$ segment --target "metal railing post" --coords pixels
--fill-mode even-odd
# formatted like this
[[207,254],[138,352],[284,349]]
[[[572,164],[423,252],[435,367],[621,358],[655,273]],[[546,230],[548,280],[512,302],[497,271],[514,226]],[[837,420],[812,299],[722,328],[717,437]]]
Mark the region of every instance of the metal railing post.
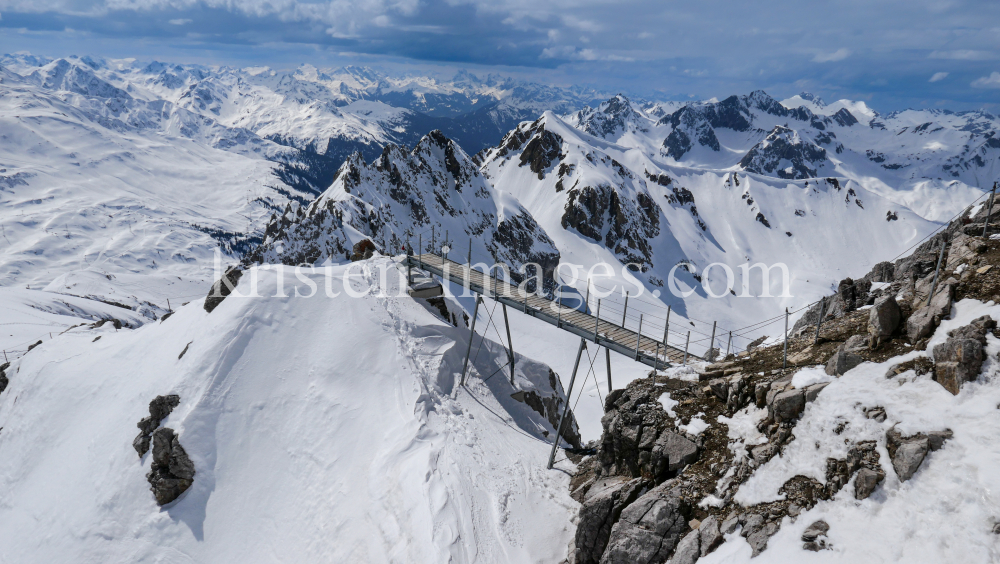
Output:
[[789,316],[788,309],[786,306],[785,311],[785,316],[784,339],[783,366],[782,371],[787,367],[787,359],[788,337],[788,318]]
[[643,314],[640,314],[638,329],[637,334],[637,341],[635,351],[635,360],[638,361],[639,355],[639,350],[641,338],[641,331],[643,319]]
[[507,337],[508,341],[508,346],[510,369],[511,384],[514,385],[515,365],[515,361],[509,324],[506,305],[501,303],[503,311]]
[[548,470],[553,467],[555,455],[560,437],[561,430],[565,421],[570,405],[570,399],[572,391],[582,355],[582,353],[586,346],[585,339],[581,338],[581,341],[571,378],[570,384],[566,396],[566,403],[558,425],[555,430],[553,444],[547,466]]
[[715,362],[714,345],[714,337],[715,339],[717,321],[713,321],[713,326],[710,341],[708,357],[709,356],[712,358],[706,358],[711,362]]
[[690,330],[689,332],[688,330],[685,344],[684,355],[682,363],[686,365],[690,340]]
[[818,344],[818,340],[820,333],[820,329],[824,314],[825,314],[825,299],[821,298],[820,303],[820,308],[819,317],[817,321],[816,332],[814,340],[814,345]]
[[627,307],[628,303],[629,293],[626,291],[624,306],[623,311],[622,328],[625,328],[626,319],[627,311]]
[[992,189],[989,203],[988,207],[987,214],[984,221],[983,237],[986,238],[988,225],[989,223],[997,187],[997,182],[995,181]]
[[470,336],[464,361],[462,374],[459,385],[464,386],[465,382],[465,377],[471,352],[472,343],[474,339],[475,333],[474,331],[476,322],[478,309],[481,297],[477,296],[475,303],[470,330]]
[[599,297],[597,304],[597,308],[595,318],[594,340],[595,344],[598,343],[598,330],[600,318],[599,317],[601,301]]
[[927,300],[926,305],[929,306],[935,292],[941,265],[947,242],[947,237],[946,234],[942,241],[941,248],[939,256],[936,267],[931,289]]

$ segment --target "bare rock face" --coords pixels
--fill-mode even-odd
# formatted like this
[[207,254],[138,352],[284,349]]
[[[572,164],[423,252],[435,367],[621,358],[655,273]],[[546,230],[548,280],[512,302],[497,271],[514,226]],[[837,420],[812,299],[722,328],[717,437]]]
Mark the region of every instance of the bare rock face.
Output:
[[953,434],[950,430],[939,431],[926,434],[921,433],[911,436],[904,436],[893,427],[886,434],[886,446],[890,456],[893,467],[900,481],[907,481],[912,477],[922,463],[928,452],[940,449]]
[[239,267],[232,266],[227,269],[222,278],[214,283],[211,290],[204,303],[204,308],[206,312],[211,313],[236,287],[243,273]]
[[641,479],[626,480],[621,478],[614,477],[599,480],[588,490],[580,509],[574,548],[574,564],[596,564],[600,562],[607,546],[613,527],[618,521],[624,509],[646,491],[645,482]]
[[[682,500],[680,490],[673,481],[667,481],[645,494],[623,510],[619,520],[612,529],[607,548],[600,562],[606,564],[664,563],[677,545],[686,526],[688,509]],[[696,559],[700,552],[697,533],[689,548]]]
[[149,450],[150,442],[150,438],[154,431],[179,403],[179,395],[168,395],[166,396],[158,396],[151,401],[149,405],[149,410],[150,416],[144,418],[136,425],[140,429],[140,433],[133,442],[133,446],[137,452],[140,458]]
[[874,470],[867,468],[861,468],[858,472],[855,479],[855,498],[859,500],[867,499],[871,495],[878,485],[884,478],[884,472],[880,470]]
[[849,352],[842,346],[837,351],[829,360],[825,368],[826,373],[833,376],[840,376],[863,362],[863,358],[853,352]]
[[911,342],[915,342],[920,339],[929,336],[942,320],[950,316],[954,292],[954,284],[943,284],[936,292],[929,305],[916,304],[920,306],[906,321],[906,333]]
[[0,394],[5,390],[9,383],[9,380],[6,375],[5,371],[11,365],[7,362],[0,365]]
[[934,364],[934,380],[938,382],[951,393],[957,395],[963,383],[975,380],[978,376],[985,357],[984,350],[986,333],[996,327],[996,322],[988,316],[982,316],[968,325],[949,332],[949,337],[946,342],[935,346],[933,350]]
[[868,331],[876,345],[893,334],[899,326],[902,316],[902,312],[893,295],[877,300],[870,311],[869,318]]
[[153,434],[153,446],[151,470],[146,476],[158,505],[163,506],[175,500],[192,485],[195,474],[194,465],[179,442],[179,438],[172,429],[164,427],[156,430]]

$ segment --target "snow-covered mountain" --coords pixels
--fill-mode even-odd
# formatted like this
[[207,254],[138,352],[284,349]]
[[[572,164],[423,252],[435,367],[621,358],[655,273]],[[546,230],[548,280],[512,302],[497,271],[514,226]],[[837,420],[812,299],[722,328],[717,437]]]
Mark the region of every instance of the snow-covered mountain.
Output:
[[[81,325],[50,339],[7,366],[10,383],[0,396],[0,560],[11,563],[97,561],[273,562],[276,554],[297,562],[554,562],[563,557],[572,534],[570,520],[575,509],[564,473],[545,471],[551,412],[566,400],[557,375],[545,365],[519,355],[514,383],[505,377],[485,378],[507,359],[504,349],[485,344],[475,357],[469,384],[459,389],[458,378],[469,330],[452,326],[417,301],[380,298],[376,294],[398,295],[397,276],[380,281],[375,260],[363,274],[377,291],[356,300],[345,293],[342,266],[331,273],[333,299],[320,291],[308,300],[305,281],[286,272],[282,282],[292,295],[278,300],[278,272],[261,270],[247,273],[236,290],[247,296],[252,277],[264,298],[229,297],[209,314],[198,299],[162,321],[131,330]],[[138,456],[131,443],[152,399],[176,394],[176,408],[154,424],[171,430],[194,467],[194,481],[178,500],[159,508],[146,479],[157,453]],[[538,400],[537,405],[512,398],[515,391]],[[307,281],[322,288],[326,282],[317,274]]]
[[528,263],[539,264],[548,279],[559,262],[559,254],[548,235],[514,197],[493,187],[459,146],[436,129],[424,137],[410,153],[394,145],[387,146],[379,157],[369,165],[358,152],[343,164],[330,188],[305,208],[289,206],[281,217],[273,216],[265,231],[263,244],[249,258],[254,262],[296,264],[342,261],[350,258],[353,248],[365,240],[370,240],[384,254],[400,254],[409,246],[441,254],[443,246],[453,248],[456,254],[464,258],[471,252],[473,262],[504,263],[516,269]]
[[[891,200],[911,208],[928,219],[939,221],[949,218],[975,197],[976,191],[988,189],[1000,172],[1000,118],[983,111],[953,113],[943,110],[908,110],[879,115],[861,102],[842,100],[828,106],[813,95],[804,94],[779,102],[762,91],[743,96],[731,96],[723,100],[690,103],[658,116],[620,95],[594,109],[567,115],[565,121],[595,137],[644,152],[652,159],[687,168],[751,172],[777,178],[797,180],[831,176],[853,180]],[[958,195],[953,203],[941,204],[949,199],[948,194]],[[946,194],[942,199],[930,195],[937,191]]]
[[[860,265],[890,258],[934,228],[934,224],[856,181],[837,177],[784,180],[755,173],[678,166],[660,155],[593,137],[550,112],[533,122],[523,124],[506,136],[499,146],[478,155],[484,175],[499,188],[510,191],[526,207],[555,242],[563,261],[589,268],[601,261],[614,265],[619,272],[626,266],[648,293],[656,290],[660,301],[685,318],[718,320],[722,326],[739,327],[774,315],[785,307],[817,298]],[[718,299],[708,297],[699,276],[709,264],[722,263],[738,274],[740,264],[788,264],[791,298],[755,300],[725,293],[723,270],[709,271],[708,278]],[[671,271],[680,263],[689,265],[674,274],[696,292],[683,300],[672,294],[666,284]],[[751,276],[751,294],[760,295],[760,278]],[[627,276],[617,276],[614,281],[636,291]],[[777,270],[770,280],[774,296],[779,295]],[[638,123],[633,105],[624,123]],[[575,282],[581,293],[587,290],[583,279]],[[736,293],[741,293],[742,280],[734,280]]]

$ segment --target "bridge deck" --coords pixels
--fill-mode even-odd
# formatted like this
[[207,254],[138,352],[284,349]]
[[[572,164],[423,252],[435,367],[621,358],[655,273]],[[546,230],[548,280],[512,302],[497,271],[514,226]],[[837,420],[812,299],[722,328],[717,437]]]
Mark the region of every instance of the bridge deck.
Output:
[[[518,287],[494,276],[489,276],[478,270],[470,270],[467,266],[431,253],[407,256],[407,264],[427,271],[444,279],[505,304],[509,307],[546,322],[652,367],[661,369],[684,360],[685,354],[683,350],[625,328],[603,318],[599,320],[593,315],[560,305],[555,301],[538,295],[530,295],[526,298],[518,292]],[[688,354],[688,360],[702,360],[693,354]]]

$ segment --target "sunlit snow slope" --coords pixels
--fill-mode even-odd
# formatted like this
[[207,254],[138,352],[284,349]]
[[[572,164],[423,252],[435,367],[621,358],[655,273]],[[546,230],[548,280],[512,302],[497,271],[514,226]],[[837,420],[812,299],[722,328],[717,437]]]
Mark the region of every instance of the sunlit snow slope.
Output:
[[[273,270],[246,274],[237,291],[249,293],[249,278],[258,273],[260,298],[229,297],[209,315],[197,300],[165,320],[131,331],[74,329],[31,351],[9,368],[10,385],[0,400],[0,562],[556,562],[564,557],[577,504],[569,498],[566,473],[544,469],[552,426],[525,405],[514,401],[506,375],[485,381],[477,375],[464,390],[456,386],[468,329],[451,327],[409,297],[347,297],[342,268],[335,268],[331,290],[341,297],[326,298],[321,275],[307,278],[320,288],[315,298],[296,298],[295,293],[309,294],[308,283],[286,274],[282,299]],[[181,403],[162,424],[175,430],[197,469],[193,485],[180,499],[161,509],[155,503],[145,479],[151,455],[139,459],[131,444],[150,399],[167,393],[179,394]],[[552,396],[548,367],[518,356],[516,389]],[[378,259],[356,266],[352,289],[379,284],[375,267],[390,260]],[[475,371],[485,375],[499,360],[484,348],[475,359]],[[400,290],[389,275],[389,295]]]

